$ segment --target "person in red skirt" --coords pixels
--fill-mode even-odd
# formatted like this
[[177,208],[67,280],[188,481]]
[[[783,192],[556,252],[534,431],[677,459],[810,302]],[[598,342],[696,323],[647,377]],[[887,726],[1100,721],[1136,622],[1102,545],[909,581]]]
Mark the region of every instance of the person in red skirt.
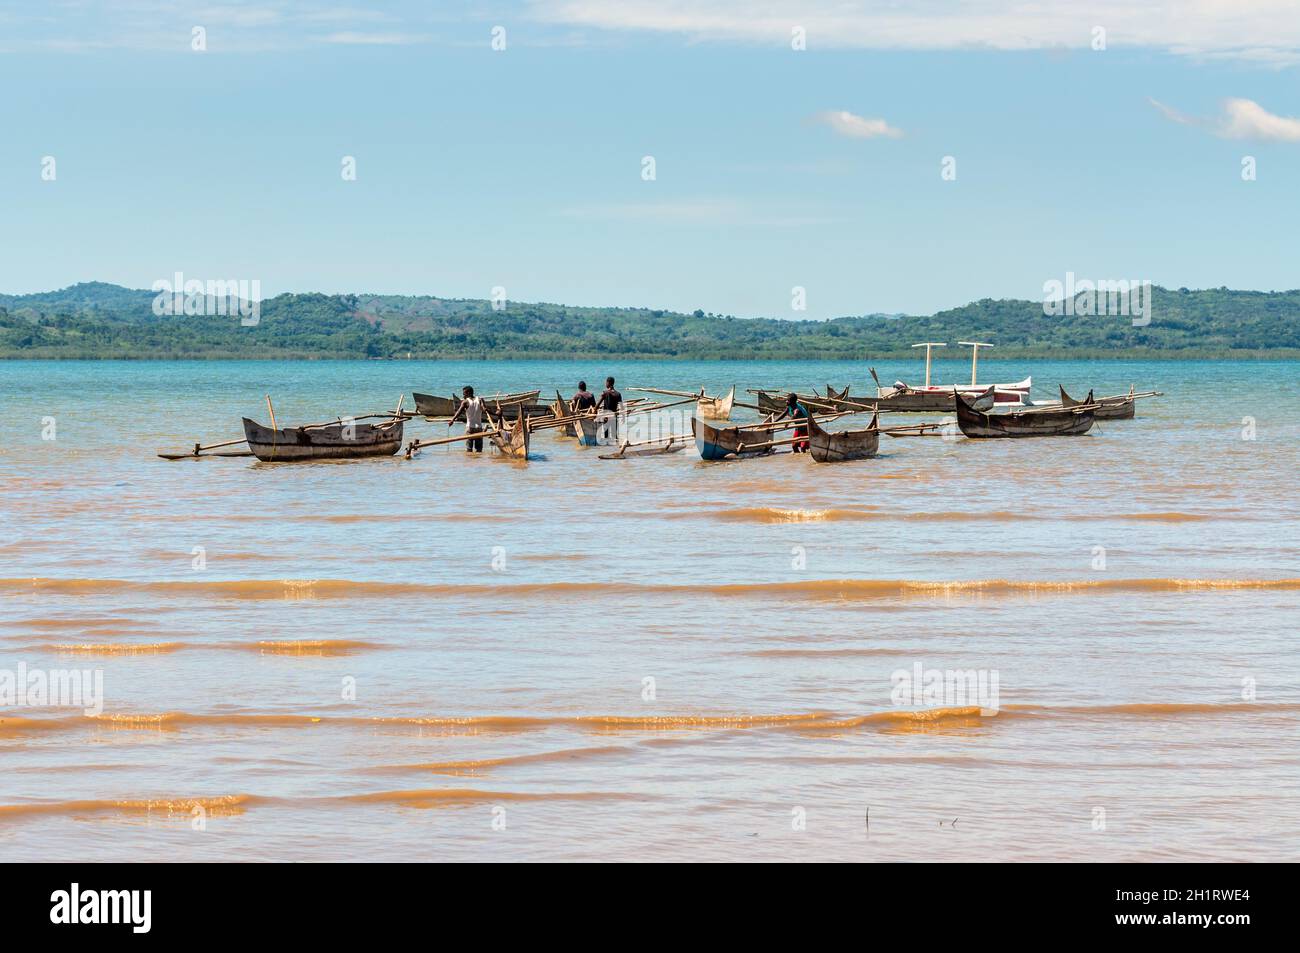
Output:
[[779,420],[789,417],[792,421],[803,421],[803,425],[795,427],[793,435],[796,439],[792,446],[793,451],[797,453],[809,451],[809,444],[807,440],[797,438],[807,438],[809,431],[809,424],[812,414],[794,392],[787,394],[787,400],[785,410],[774,419]]

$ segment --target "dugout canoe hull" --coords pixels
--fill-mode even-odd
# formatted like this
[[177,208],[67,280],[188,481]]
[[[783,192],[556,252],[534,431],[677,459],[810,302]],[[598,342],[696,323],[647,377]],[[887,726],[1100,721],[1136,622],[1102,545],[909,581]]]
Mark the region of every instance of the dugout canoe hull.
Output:
[[735,396],[735,386],[733,385],[729,393],[724,397],[703,397],[697,401],[697,415],[703,419],[722,420],[729,420],[734,406]]
[[[527,416],[534,416],[551,413],[552,408],[547,405],[539,405],[534,402],[541,391],[532,391],[506,395],[496,395],[484,398],[485,409],[495,416],[505,416],[510,420],[518,416],[518,405],[525,404]],[[418,393],[413,393],[417,414],[424,417],[441,418],[450,418],[455,412],[461,401],[460,397],[447,397]]]
[[808,434],[809,452],[813,460],[818,463],[837,462],[865,459],[876,456],[879,448],[879,415],[874,413],[868,429],[832,432],[824,430],[814,419],[809,421],[810,425]]
[[714,427],[696,418],[692,418],[691,425],[697,449],[702,459],[708,461],[715,461],[737,456],[749,457],[772,453],[772,447],[762,447],[750,450],[741,450],[744,431],[738,427],[720,428]]
[[243,418],[244,431],[249,449],[258,460],[265,462],[292,462],[396,455],[401,445],[404,421],[400,419],[377,425],[340,423],[302,428],[271,429],[248,418]]
[[[1008,438],[1058,436],[1074,436],[1086,434],[1092,427],[1095,419],[1091,410],[1084,411],[1064,409],[1058,410],[1031,410],[1016,412],[987,413],[973,409],[964,397],[959,394],[953,398],[959,428],[967,438]],[[1091,403],[1091,392],[1087,402]]]

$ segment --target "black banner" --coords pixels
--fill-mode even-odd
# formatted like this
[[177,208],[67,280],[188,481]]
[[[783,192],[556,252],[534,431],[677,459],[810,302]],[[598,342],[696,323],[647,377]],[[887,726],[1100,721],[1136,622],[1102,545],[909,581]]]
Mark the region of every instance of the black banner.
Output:
[[[773,918],[854,920],[869,938],[950,944],[963,936],[985,940],[1020,934],[1069,938],[1134,935],[1147,939],[1168,938],[1183,943],[1195,937],[1223,945],[1264,938],[1283,926],[1279,903],[1291,890],[1282,881],[1291,871],[1277,866],[1174,865],[919,865],[847,871],[764,871],[752,880],[734,870],[719,878],[697,870],[701,883],[646,893],[637,926],[658,932],[667,924],[705,915],[741,926],[753,914],[757,889],[771,898],[754,929]],[[590,872],[573,868],[546,891],[517,864],[508,875],[480,866],[459,866],[454,887],[444,886],[452,872],[421,865],[122,865],[9,865],[0,868],[5,883],[0,899],[7,939],[41,937],[125,942],[277,939],[336,943],[351,936],[373,938],[376,928],[400,931],[454,922],[471,929],[481,925],[543,923],[589,913],[605,904],[590,888],[608,885],[608,873],[585,885]],[[648,889],[642,877],[661,878],[659,872],[626,871],[630,883],[607,903],[611,912],[627,915],[630,899]],[[583,890],[579,911],[568,890]]]

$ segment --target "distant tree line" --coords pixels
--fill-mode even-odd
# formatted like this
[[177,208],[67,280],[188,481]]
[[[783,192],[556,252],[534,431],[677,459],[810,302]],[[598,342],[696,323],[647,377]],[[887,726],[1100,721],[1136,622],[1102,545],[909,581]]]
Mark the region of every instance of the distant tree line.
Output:
[[908,345],[918,341],[972,339],[995,341],[999,357],[1300,357],[1300,291],[1270,292],[1154,288],[1150,325],[1138,327],[1127,317],[1084,315],[1045,317],[1041,301],[985,299],[929,316],[856,316],[823,321],[736,317],[638,308],[585,308],[543,303],[509,303],[499,311],[487,300],[375,295],[284,294],[262,302],[260,323],[247,328],[232,316],[159,316],[152,313],[153,292],[88,282],[54,292],[20,296],[0,295],[0,357],[11,358],[434,358],[560,358],[596,356],[693,359],[857,359],[914,356]]

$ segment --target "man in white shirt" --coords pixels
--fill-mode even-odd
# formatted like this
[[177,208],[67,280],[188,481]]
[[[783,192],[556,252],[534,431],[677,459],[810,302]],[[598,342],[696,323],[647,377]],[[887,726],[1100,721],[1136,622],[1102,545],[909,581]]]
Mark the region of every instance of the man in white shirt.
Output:
[[[466,423],[466,434],[479,433],[484,429],[483,425],[484,403],[483,399],[475,396],[473,387],[468,385],[463,388],[463,398],[452,417],[448,421],[448,427],[463,416]],[[466,440],[466,452],[483,452],[483,438],[479,437],[480,438]]]

